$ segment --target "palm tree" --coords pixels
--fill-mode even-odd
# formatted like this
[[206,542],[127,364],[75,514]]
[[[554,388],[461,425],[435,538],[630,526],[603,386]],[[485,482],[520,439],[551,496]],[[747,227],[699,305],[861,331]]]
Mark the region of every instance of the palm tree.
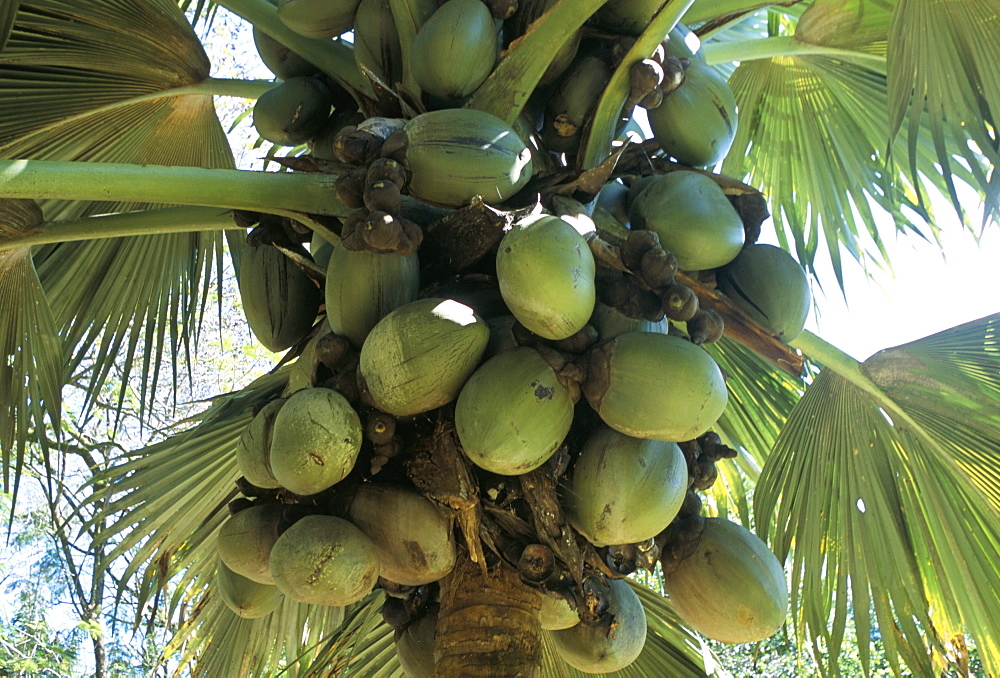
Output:
[[[0,429],[5,486],[16,491],[25,454],[58,455],[50,434],[60,426],[63,386],[82,382],[90,401],[110,385],[114,366],[140,379],[144,403],[155,390],[164,360],[193,349],[208,288],[228,260],[239,262],[247,230],[233,221],[234,211],[286,217],[320,233],[352,211],[334,197],[336,174],[304,171],[273,173],[236,171],[212,96],[258,97],[273,83],[218,80],[182,9],[205,15],[212,3],[168,0],[6,0],[0,11]],[[790,621],[800,642],[813,648],[833,673],[847,623],[865,640],[878,629],[890,662],[923,676],[967,665],[966,637],[972,638],[989,675],[1000,675],[1000,317],[995,314],[858,362],[808,332],[793,343],[808,363],[692,279],[702,299],[725,313],[729,335],[710,349],[729,379],[730,404],[715,428],[739,456],[718,465],[722,480],[709,493],[713,510],[753,526],[786,565],[792,595]],[[934,238],[941,224],[930,208],[930,196],[945,195],[966,227],[973,228],[956,187],[971,186],[986,204],[983,228],[998,208],[1000,3],[995,0],[809,0],[775,3],[747,0],[669,0],[636,39],[621,43],[624,56],[595,106],[575,164],[553,166],[542,195],[583,194],[615,175],[609,153],[629,90],[629,66],[648,56],[679,20],[697,29],[708,61],[726,72],[740,109],[740,127],[719,175],[735,193],[767,195],[779,240],[809,268],[824,249],[840,279],[844,256],[887,267],[892,254],[873,224],[887,215],[899,230]],[[302,675],[328,675],[349,667],[359,675],[400,675],[391,628],[380,618],[381,591],[345,609],[286,602],[262,620],[239,619],[215,595],[216,537],[239,475],[232,450],[258,405],[282,392],[300,360],[218,399],[188,430],[129,455],[97,481],[94,501],[108,499],[106,538],[118,544],[108,557],[147,605],[162,604],[183,623],[170,649],[198,675],[261,675],[289,663]],[[534,604],[515,572],[501,566],[486,574],[467,560],[445,586],[441,613],[451,612],[451,633],[474,644],[491,632],[454,601],[479,594],[511,648],[472,673],[477,652],[464,652],[462,675],[577,675],[558,661],[528,613]],[[606,0],[560,0],[511,47],[467,104],[513,122],[524,109],[556,50],[583,26]],[[348,42],[302,38],[285,27],[268,0],[216,0],[317,65],[329,80],[357,96],[365,113],[413,114],[418,90],[404,61],[402,100],[357,68]],[[682,624],[664,597],[639,588],[650,632],[642,656],[620,675],[704,675],[712,670],[702,639]],[[426,6],[418,0],[390,0],[401,45],[410,45]],[[471,510],[482,497],[456,494],[451,509]]]

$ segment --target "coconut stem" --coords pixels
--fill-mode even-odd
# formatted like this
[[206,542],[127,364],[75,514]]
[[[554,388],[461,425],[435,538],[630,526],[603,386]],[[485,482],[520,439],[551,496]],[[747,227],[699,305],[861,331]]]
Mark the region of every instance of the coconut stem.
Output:
[[21,237],[0,242],[0,251],[21,247],[29,247],[46,244],[83,241],[107,238],[235,229],[244,230],[235,224],[230,210],[206,207],[175,207],[155,210],[96,216],[74,220],[45,222]]
[[885,56],[863,53],[851,50],[806,43],[791,36],[775,36],[762,39],[727,43],[713,43],[703,45],[702,52],[708,64],[723,64],[739,61],[743,62],[753,60],[792,56],[826,56],[853,63],[881,73],[886,72],[886,61]]
[[177,204],[258,211],[296,218],[302,213],[345,216],[351,212],[336,197],[333,175],[304,174],[90,162],[63,162],[32,160],[0,160],[0,197]]

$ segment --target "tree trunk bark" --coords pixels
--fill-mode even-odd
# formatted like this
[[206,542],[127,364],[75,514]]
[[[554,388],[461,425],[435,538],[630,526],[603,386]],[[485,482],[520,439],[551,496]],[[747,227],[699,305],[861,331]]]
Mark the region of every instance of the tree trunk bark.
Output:
[[465,678],[534,678],[540,675],[542,642],[538,614],[540,599],[538,593],[522,583],[518,573],[504,564],[484,574],[478,565],[463,555],[450,575],[441,581],[441,604],[435,637],[435,675],[444,677],[461,676]]
[[94,678],[104,678],[107,674],[107,658],[103,634],[92,634],[92,639],[95,662],[95,667]]

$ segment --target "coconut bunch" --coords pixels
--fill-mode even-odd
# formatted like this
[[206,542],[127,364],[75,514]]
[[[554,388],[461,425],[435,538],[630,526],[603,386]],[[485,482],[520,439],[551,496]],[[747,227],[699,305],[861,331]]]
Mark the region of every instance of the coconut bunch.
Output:
[[[720,340],[732,318],[777,344],[800,333],[810,304],[805,276],[795,260],[778,248],[753,244],[767,210],[758,191],[707,170],[726,154],[736,130],[736,106],[725,80],[701,59],[682,25],[656,37],[647,57],[628,62],[663,3],[611,0],[550,54],[522,108],[508,120],[474,105],[483,86],[550,17],[553,1],[410,0],[406,26],[387,0],[286,0],[276,10],[287,27],[308,38],[331,40],[352,29],[355,65],[372,90],[363,93],[310,67],[307,61],[256,36],[262,58],[282,80],[257,102],[253,119],[263,139],[297,149],[281,160],[289,170],[334,173],[343,219],[311,217],[306,225],[265,215],[238,214],[250,232],[239,280],[248,322],[261,343],[293,360],[282,397],[260,405],[235,451],[241,493],[219,533],[219,580],[227,606],[244,617],[267,615],[281,598],[346,607],[380,587],[387,595],[383,616],[396,630],[398,657],[409,675],[445,674],[449,608],[467,594],[451,575],[467,562],[484,572],[504,572],[532,595],[532,614],[567,664],[601,674],[625,668],[642,650],[646,629],[642,605],[623,578],[661,563],[675,607],[692,627],[723,642],[752,642],[771,635],[784,621],[787,598],[781,566],[758,538],[740,526],[704,516],[700,496],[716,482],[718,461],[737,455],[712,429],[728,404],[725,376],[703,345]],[[617,128],[623,131],[636,104],[648,108],[652,139],[627,141],[596,166],[581,167],[595,115],[620,68],[631,80]]]

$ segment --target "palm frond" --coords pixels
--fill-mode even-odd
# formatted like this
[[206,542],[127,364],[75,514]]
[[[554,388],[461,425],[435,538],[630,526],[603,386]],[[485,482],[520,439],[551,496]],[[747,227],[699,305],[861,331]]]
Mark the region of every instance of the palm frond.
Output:
[[214,563],[217,530],[227,515],[226,504],[236,493],[235,482],[239,476],[235,458],[235,445],[251,419],[254,406],[280,392],[287,380],[287,370],[280,370],[260,378],[239,392],[222,397],[199,417],[196,426],[131,454],[124,462],[95,475],[92,484],[96,489],[87,502],[100,502],[102,510],[94,519],[94,523],[106,523],[97,539],[114,546],[107,553],[104,564],[107,568],[119,557],[128,555],[128,564],[119,575],[121,588],[134,581],[139,608],[156,601],[169,582],[176,591],[169,604],[171,612],[190,601],[184,598],[186,585],[198,577],[198,563]]
[[[209,75],[209,62],[194,32],[172,0],[125,3],[108,0],[80,3],[51,0],[22,1],[9,41],[0,58],[0,94],[6,103],[0,112],[0,158],[122,162],[203,167],[232,167],[232,157],[208,92],[172,96],[170,92],[203,82]],[[204,305],[208,279],[222,266],[223,236],[219,233],[195,233],[106,240],[44,247],[35,254],[40,280],[49,298],[57,326],[65,341],[71,370],[90,358],[89,396],[94,399],[116,364],[122,366],[126,383],[132,369],[142,370],[141,401],[150,399],[159,373],[157,367],[166,351],[180,357],[194,334]],[[140,209],[144,205],[47,201],[41,204],[48,221]]]
[[[758,40],[713,43],[705,48],[711,60],[719,62],[740,61],[730,80],[740,111],[740,125],[722,171],[762,188],[769,197],[779,238],[787,249],[793,245],[799,259],[811,267],[822,243],[829,252],[834,270],[842,287],[842,249],[860,261],[890,266],[890,255],[877,229],[876,214],[881,212],[893,219],[897,229],[936,237],[938,225],[921,191],[932,190],[948,196],[950,186],[940,171],[941,148],[946,146],[951,154],[963,154],[961,139],[946,131],[936,136],[933,128],[917,121],[911,145],[890,142],[888,73],[885,59],[892,8],[883,3],[816,1],[797,20],[787,19],[795,35],[776,35]],[[987,191],[982,171],[984,156],[981,152],[970,166],[952,161],[948,169],[958,181]]]
[[[3,487],[12,493],[15,501],[26,449],[30,441],[37,441],[43,454],[47,453],[46,430],[50,425],[58,429],[61,411],[61,390],[63,382],[63,351],[50,308],[27,247],[0,251],[0,309],[4,309],[0,330],[0,449],[2,453]],[[42,213],[33,201],[0,199],[0,241],[12,239],[32,230],[42,222]]]
[[0,7],[0,52],[2,52],[8,39],[13,26],[14,18],[18,11],[20,0],[11,0]]
[[717,511],[724,516],[734,511],[745,526],[750,527],[749,495],[787,419],[805,388],[805,378],[797,378],[777,369],[756,354],[735,341],[725,338],[706,347],[725,373],[730,402],[714,428],[727,444],[737,450],[738,458],[722,460],[716,464],[721,479],[711,489]]
[[893,9],[887,52],[889,130],[891,139],[904,128],[910,159],[910,172],[914,182],[923,169],[913,161],[923,126],[930,129],[941,177],[946,184],[953,205],[961,216],[964,211],[951,175],[956,166],[964,165],[971,169],[976,187],[993,197],[984,214],[984,220],[992,213],[1000,218],[1000,204],[997,200],[996,186],[989,187],[1000,161],[1000,73],[996,67],[996,54],[1000,52],[1000,2],[969,0],[944,4],[922,0],[899,0]]
[[[1000,667],[1000,564],[996,560],[1000,538],[1000,511],[992,496],[1000,482],[1000,410],[996,396],[1000,375],[1000,358],[996,338],[1000,316],[993,316],[878,354],[859,369],[840,366],[824,369],[797,405],[764,468],[754,497],[758,531],[768,532],[778,557],[791,556],[792,612],[798,633],[812,644],[818,659],[836,666],[851,603],[858,638],[866,638],[878,626],[890,664],[905,663],[916,675],[930,675],[944,658],[950,641],[967,631],[972,636],[989,672]],[[946,348],[953,340],[957,348],[952,358]],[[868,663],[868,646],[862,646],[862,661]],[[970,407],[978,421],[971,424]]]

